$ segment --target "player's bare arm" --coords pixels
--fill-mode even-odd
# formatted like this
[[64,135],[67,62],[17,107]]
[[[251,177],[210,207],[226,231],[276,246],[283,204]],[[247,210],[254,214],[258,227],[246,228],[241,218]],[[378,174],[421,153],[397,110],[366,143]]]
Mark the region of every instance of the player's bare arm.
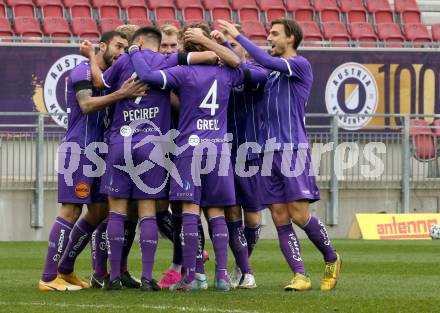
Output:
[[84,89],[80,90],[75,94],[82,112],[85,114],[101,110],[120,100],[127,98],[133,98],[143,96],[147,88],[145,84],[139,81],[135,81],[134,79],[130,78],[122,85],[120,89],[110,94],[105,96],[95,97],[92,96],[92,89]]
[[90,64],[92,73],[92,79],[93,87],[99,90],[102,90],[106,88],[106,87],[102,78],[102,71],[99,66],[95,56],[95,47],[90,41],[86,40],[80,43],[80,54],[89,59]]
[[185,40],[193,43],[201,45],[207,49],[216,53],[223,63],[233,68],[237,68],[240,64],[240,60],[236,54],[229,49],[208,38],[198,29],[194,28],[195,29],[190,29],[185,32]]

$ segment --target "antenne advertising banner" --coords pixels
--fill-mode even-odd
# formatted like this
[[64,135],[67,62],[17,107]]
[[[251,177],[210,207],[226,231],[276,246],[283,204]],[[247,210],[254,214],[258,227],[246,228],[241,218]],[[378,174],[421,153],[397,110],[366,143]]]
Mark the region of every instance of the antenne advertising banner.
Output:
[[[440,65],[440,56],[439,52],[373,51],[353,49],[349,51],[298,51],[312,63],[314,83],[307,107],[307,113],[336,114],[390,114],[394,113],[429,114],[440,114],[440,85],[439,81]],[[0,112],[49,112],[56,113],[65,111],[65,97],[66,79],[71,69],[82,60],[77,47],[34,47],[0,46],[0,58],[2,62],[0,69]],[[340,117],[341,128],[352,131],[363,129],[367,126],[382,128],[401,124],[400,118],[378,117],[372,118],[360,116],[356,117]],[[310,125],[329,125],[329,119],[321,117],[309,117],[306,123]],[[0,117],[0,123],[10,122],[25,123],[29,118],[21,117],[17,119]],[[62,117],[53,117],[53,123],[65,127],[67,120]],[[433,119],[427,119],[430,124]]]

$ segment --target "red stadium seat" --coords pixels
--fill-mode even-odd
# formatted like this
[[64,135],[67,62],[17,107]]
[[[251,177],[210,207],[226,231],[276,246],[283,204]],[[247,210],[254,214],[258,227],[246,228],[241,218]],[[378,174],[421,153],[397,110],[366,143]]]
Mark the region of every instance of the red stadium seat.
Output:
[[436,136],[439,141],[440,139],[440,119],[436,119],[435,121],[434,119],[433,128],[433,132]]
[[[418,23],[415,23],[411,24],[405,24],[404,27],[404,33],[407,40],[416,43],[428,43],[432,41],[431,37],[426,26],[422,24]],[[419,45],[417,45],[417,47],[422,47]]]
[[245,20],[241,22],[242,29],[249,39],[254,40],[266,41],[267,39],[267,34],[263,24],[261,23],[262,22]]
[[35,13],[35,8],[34,4],[32,0],[7,0],[6,2],[12,9],[14,17],[34,17]]
[[176,7],[182,11],[184,21],[189,20],[204,20],[204,10],[203,8],[200,0],[176,0]]
[[340,0],[339,4],[340,4],[341,11],[346,14],[347,18],[348,23],[359,22],[366,22],[367,20],[367,14],[366,9],[363,4],[361,0]]
[[246,21],[244,20],[253,21],[259,21],[259,10],[256,4],[255,0],[232,0],[231,4],[233,9],[237,11],[238,11],[239,19],[241,21]]
[[[303,34],[303,40],[306,41],[323,41],[324,39],[320,30],[318,26],[315,22],[311,21],[306,21],[302,22],[298,22],[302,30]],[[311,44],[305,43],[304,46],[323,46],[320,44]]]
[[[11,27],[8,19],[4,17],[0,17],[0,37],[9,37],[14,36],[14,33]],[[2,39],[1,42],[9,42],[12,40]]]
[[183,25],[186,26],[184,25],[197,24],[203,24],[209,27],[209,25],[207,21],[203,19],[188,19],[184,21]]
[[88,18],[84,17],[82,18],[73,18],[72,21],[72,32],[74,36],[86,38],[96,38],[100,36],[100,34],[97,28],[96,24],[93,19]]
[[432,37],[433,41],[440,41],[440,24],[435,24],[431,26]]
[[146,18],[133,18],[128,20],[128,24],[130,24],[137,25],[142,27],[143,26],[151,26],[153,25],[152,22],[145,17]]
[[414,152],[414,156],[417,160],[422,161],[429,161],[436,160],[437,156],[436,140],[433,132],[429,125],[425,120],[421,119],[410,119],[410,135],[412,139],[412,144]]
[[70,10],[70,14],[72,18],[79,18],[83,17],[87,18],[92,18],[92,9],[88,0],[63,0],[64,2],[64,6]]
[[165,24],[170,24],[176,26],[178,28],[182,27],[181,26],[179,22],[177,20],[173,19],[159,19],[161,20],[157,20],[156,23],[157,27],[159,27]]
[[37,6],[41,8],[42,15],[44,18],[51,17],[58,17],[62,18],[64,15],[64,8],[62,3],[61,0],[37,0],[36,2]]
[[147,17],[147,7],[144,0],[120,0],[120,4],[122,8],[126,10],[127,15],[128,19],[146,19]]
[[0,0],[0,19],[1,17],[5,17],[7,16],[6,11],[6,4],[2,1],[4,0]]
[[92,0],[92,3],[93,7],[98,9],[99,13],[101,19],[106,18],[120,18],[120,9],[119,5],[118,0]]
[[24,37],[40,37],[40,39],[25,40],[25,42],[41,42],[42,33],[38,22],[35,18],[31,17],[16,17],[14,20],[14,26],[16,34],[21,36]]
[[100,29],[101,33],[103,33],[109,31],[115,30],[116,27],[125,23],[119,18],[103,18],[99,20],[100,24]]
[[[212,24],[212,30],[220,30],[219,23],[219,21],[214,21]],[[232,21],[230,20],[228,21],[232,23]]]
[[[350,41],[350,38],[347,32],[345,25],[340,22],[327,22],[329,23],[324,23],[322,24],[323,28],[323,34],[325,39],[327,40],[339,42],[346,42]],[[340,46],[342,45],[337,45]]]
[[[63,18],[57,17],[51,17],[43,19],[43,25],[42,23],[44,34],[47,36],[53,38],[60,37],[67,38],[71,37],[71,33],[69,29],[69,26],[67,22],[68,21]],[[51,42],[62,43],[69,42],[68,38],[63,40],[55,40]]]
[[371,24],[367,22],[359,22],[357,23],[350,23],[349,28],[350,28],[351,38],[356,41],[358,41],[361,43],[360,46],[365,47],[376,47],[376,45],[374,44],[367,44],[363,45],[362,42],[373,43],[377,43],[378,39]]
[[325,23],[326,22],[339,22],[340,20],[340,12],[336,2],[336,0],[314,0],[313,4],[316,12],[318,12],[320,16],[321,22]]
[[377,32],[378,36],[381,41],[398,43],[391,45],[387,45],[387,47],[395,47],[399,48],[404,46],[400,43],[404,43],[404,38],[398,25],[394,23],[385,23],[381,24],[377,24]]
[[259,6],[261,11],[264,11],[266,18],[267,21],[270,22],[278,18],[286,16],[286,8],[285,8],[282,0],[260,0],[259,2]]
[[287,0],[286,3],[286,7],[287,11],[292,13],[296,21],[313,21],[314,14],[314,10],[312,6],[310,4],[308,0]]
[[420,23],[421,21],[421,14],[418,6],[416,0],[395,0],[394,2],[395,12],[399,14],[401,21],[403,24],[412,23]]
[[394,23],[392,11],[390,6],[388,0],[366,0],[366,5],[368,12],[369,12],[373,15],[375,23],[377,24],[386,23]]
[[206,9],[210,12],[211,20],[214,21],[221,19],[230,21],[232,16],[232,11],[230,6],[228,0],[205,0],[204,3],[205,9]]
[[148,2],[148,6],[149,10],[153,10],[154,11],[156,20],[171,20],[176,19],[176,9],[173,0],[149,0]]

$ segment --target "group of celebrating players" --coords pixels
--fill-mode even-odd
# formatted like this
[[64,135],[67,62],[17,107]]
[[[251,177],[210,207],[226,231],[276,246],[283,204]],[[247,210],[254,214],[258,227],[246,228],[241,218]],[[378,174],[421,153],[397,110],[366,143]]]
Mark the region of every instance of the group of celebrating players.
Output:
[[[332,247],[324,224],[308,213],[309,204],[320,199],[313,171],[305,127],[305,107],[312,87],[313,77],[310,62],[295,53],[302,39],[301,27],[293,20],[283,18],[272,22],[268,40],[271,46],[270,55],[247,39],[239,27],[225,21],[219,21],[221,30],[210,31],[204,24],[187,25],[180,31],[168,24],[160,28],[124,25],[101,36],[98,53],[89,41],[81,43],[80,52],[88,59],[80,63],[71,71],[66,88],[68,127],[59,149],[59,168],[79,164],[69,177],[61,170],[58,179],[58,201],[61,205],[60,212],[51,229],[45,266],[39,282],[39,289],[45,291],[73,291],[92,287],[113,290],[139,288],[144,291],[172,290],[195,291],[209,288],[204,266],[207,257],[204,234],[200,216],[202,210],[207,219],[216,261],[214,288],[225,292],[233,288],[251,289],[257,287],[249,259],[259,238],[262,209],[269,207],[278,233],[280,248],[293,274],[292,280],[285,286],[285,290],[310,290],[312,285],[301,257],[300,245],[291,222],[301,227],[323,256],[325,265],[320,290],[332,290],[336,285],[341,265],[341,258]],[[158,241],[158,231],[173,242],[173,263],[158,283],[153,277],[153,268]],[[142,260],[142,272],[140,281],[131,276],[127,268],[127,259],[138,227]],[[88,281],[75,275],[74,266],[77,257],[91,241],[93,273]],[[235,257],[235,266],[230,276],[227,270],[228,243]],[[87,204],[88,211],[80,218],[83,204]]]

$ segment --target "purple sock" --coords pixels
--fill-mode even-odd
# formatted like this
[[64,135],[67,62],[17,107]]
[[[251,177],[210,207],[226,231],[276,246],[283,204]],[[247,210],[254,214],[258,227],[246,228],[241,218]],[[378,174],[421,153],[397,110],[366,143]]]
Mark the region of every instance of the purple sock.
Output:
[[259,225],[255,227],[251,227],[245,226],[244,230],[244,234],[248,245],[248,255],[250,259],[250,257],[255,247],[260,235],[261,229],[261,225]]
[[182,263],[182,249],[180,235],[181,237],[182,223],[182,215],[180,214],[173,213],[173,226],[174,224],[173,231],[173,263],[177,265],[181,265]]
[[203,228],[202,223],[200,217],[198,219],[198,247],[196,259],[196,273],[203,274],[205,274],[205,268],[203,258],[203,253],[205,244],[205,240]]
[[305,275],[305,271],[303,262],[301,257],[300,244],[297,238],[293,228],[292,224],[286,224],[288,225],[276,226],[278,234],[280,247],[283,254],[287,262],[291,269],[295,273],[300,273]]
[[152,272],[154,263],[158,240],[158,228],[157,224],[156,217],[143,217],[140,222],[140,235],[139,242],[142,254],[142,277],[148,280],[152,280]]
[[107,220],[98,225],[95,231],[93,232],[91,241],[92,253],[92,262],[94,275],[99,277],[103,277],[107,275],[107,261],[108,257],[107,250]]
[[228,237],[228,231],[224,215],[209,219],[212,230],[212,241],[215,253],[216,263],[216,279],[227,279],[227,271]]
[[182,250],[183,264],[182,264],[186,271],[185,276],[185,282],[189,283],[194,280],[198,241],[198,232],[197,223],[198,215],[190,213],[182,213],[182,229],[181,240]]
[[57,275],[58,271],[58,263],[63,253],[68,242],[70,233],[74,225],[61,218],[62,217],[57,217],[52,227],[51,231],[49,235],[48,244],[48,249],[44,269],[41,278],[44,282],[49,282],[55,279]]
[[121,266],[121,273],[128,271],[128,256],[135,238],[136,233],[137,221],[126,220],[124,223],[124,244],[122,252]]
[[302,228],[306,233],[308,237],[319,250],[322,254],[324,258],[325,262],[332,262],[330,263],[336,262],[337,256],[331,244],[324,224],[314,216],[310,215],[309,220]]
[[243,232],[243,223],[241,219],[237,221],[228,221],[227,225],[229,236],[229,245],[234,255],[236,264],[237,264],[243,274],[247,273],[251,274],[252,273],[249,261],[247,245],[246,239]]
[[171,241],[173,241],[173,227],[174,229],[173,222],[173,217],[171,213],[167,210],[163,211],[161,211],[156,213],[157,222],[159,231],[166,237]]
[[74,270],[74,266],[77,256],[82,252],[89,242],[92,234],[96,227],[89,224],[82,217],[74,226],[70,234],[68,243],[65,249],[63,256],[60,261],[58,271],[63,274],[71,274]]
[[114,212],[110,212],[109,217],[107,229],[107,238],[108,254],[110,262],[110,281],[120,277],[121,273],[121,265],[122,253],[124,245],[124,223],[127,219],[127,215]]

